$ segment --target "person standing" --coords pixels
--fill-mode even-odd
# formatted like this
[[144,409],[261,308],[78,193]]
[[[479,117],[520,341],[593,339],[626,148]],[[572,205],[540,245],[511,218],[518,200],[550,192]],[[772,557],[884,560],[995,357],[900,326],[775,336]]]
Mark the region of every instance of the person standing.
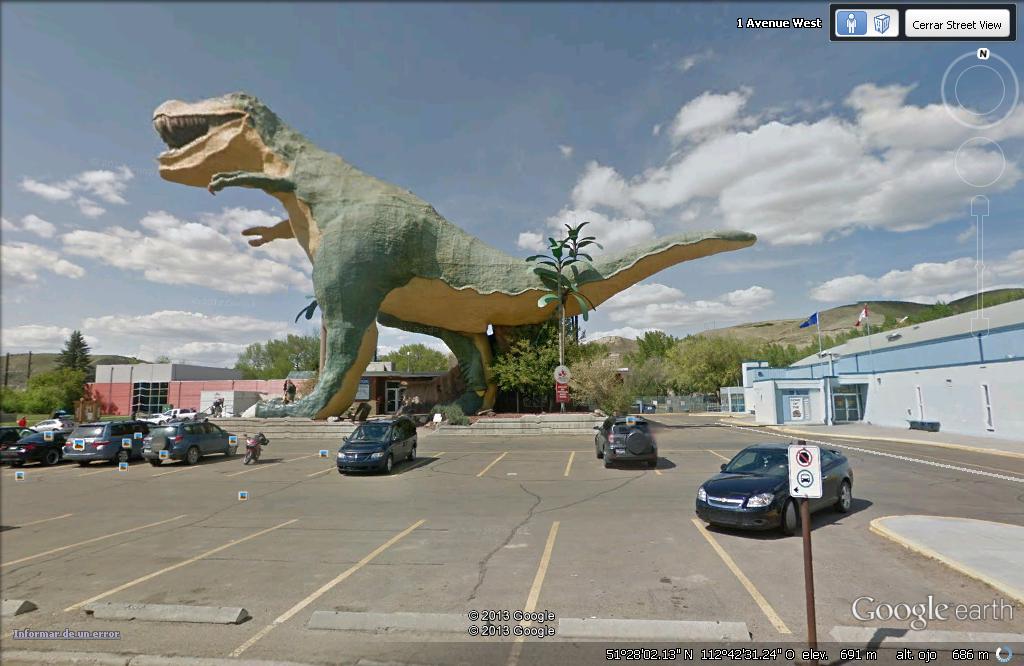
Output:
[[297,389],[296,385],[289,379],[287,383],[286,391],[288,396],[286,402],[291,403],[295,402],[295,397]]
[[25,416],[21,416],[17,421],[17,425],[19,428],[23,428],[27,427],[27,420]]

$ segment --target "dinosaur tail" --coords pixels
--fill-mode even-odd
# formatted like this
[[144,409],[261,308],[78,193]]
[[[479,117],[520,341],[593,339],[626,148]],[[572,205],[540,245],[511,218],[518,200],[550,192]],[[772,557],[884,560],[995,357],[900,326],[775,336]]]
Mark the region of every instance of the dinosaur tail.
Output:
[[[632,285],[662,270],[682,262],[723,252],[745,248],[756,243],[756,235],[738,231],[716,231],[676,235],[658,239],[649,243],[631,247],[623,254],[607,257],[598,257],[592,266],[581,272],[579,280],[581,292],[596,306]],[[575,303],[571,303],[572,307],[567,309],[569,315],[577,314]]]

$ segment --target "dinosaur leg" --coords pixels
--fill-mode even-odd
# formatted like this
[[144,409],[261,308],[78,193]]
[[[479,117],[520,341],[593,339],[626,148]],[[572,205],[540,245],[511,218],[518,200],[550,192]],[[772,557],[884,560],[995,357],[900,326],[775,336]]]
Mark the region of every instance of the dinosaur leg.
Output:
[[445,342],[458,361],[461,374],[466,384],[466,392],[455,401],[467,414],[474,414],[482,410],[493,408],[497,393],[497,386],[494,382],[490,365],[492,358],[490,343],[486,334],[454,331],[405,321],[384,313],[378,313],[378,320],[382,325],[436,337]]

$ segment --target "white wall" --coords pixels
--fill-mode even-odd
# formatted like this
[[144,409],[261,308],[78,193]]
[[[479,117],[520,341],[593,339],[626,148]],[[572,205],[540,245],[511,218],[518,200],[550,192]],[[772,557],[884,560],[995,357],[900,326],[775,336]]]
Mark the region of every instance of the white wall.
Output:
[[[908,420],[919,420],[915,386],[920,386],[924,408],[923,420],[940,422],[941,432],[1015,439],[1024,439],[1024,361],[1005,362],[921,370],[883,373],[870,381],[864,421],[882,426],[906,428]],[[982,384],[988,384],[991,398],[994,431],[986,430],[984,417]]]

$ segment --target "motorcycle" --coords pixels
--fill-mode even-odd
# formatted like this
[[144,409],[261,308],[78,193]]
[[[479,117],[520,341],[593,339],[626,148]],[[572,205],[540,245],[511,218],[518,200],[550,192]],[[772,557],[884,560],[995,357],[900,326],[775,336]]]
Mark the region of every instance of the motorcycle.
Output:
[[261,432],[253,436],[246,436],[246,452],[242,464],[247,465],[251,463],[255,464],[259,460],[263,446],[269,446],[269,440]]

